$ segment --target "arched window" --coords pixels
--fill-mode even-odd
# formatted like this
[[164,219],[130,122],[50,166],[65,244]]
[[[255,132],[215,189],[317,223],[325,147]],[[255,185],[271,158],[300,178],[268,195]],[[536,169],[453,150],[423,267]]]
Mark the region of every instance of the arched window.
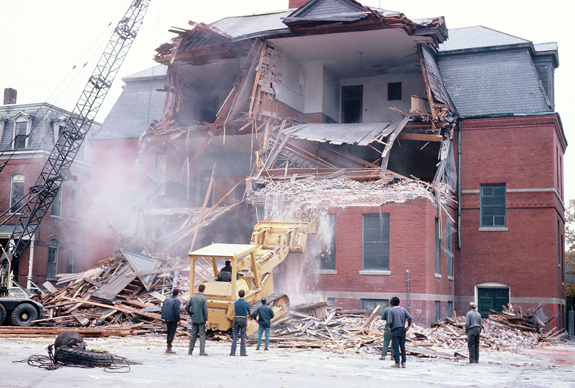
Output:
[[48,254],[47,271],[47,278],[55,278],[57,273],[58,255],[58,248],[59,242],[55,239],[51,239],[49,242]]
[[24,183],[25,179],[24,175],[20,174],[16,174],[11,177],[10,196],[10,213],[16,213],[22,205],[21,201],[24,195]]

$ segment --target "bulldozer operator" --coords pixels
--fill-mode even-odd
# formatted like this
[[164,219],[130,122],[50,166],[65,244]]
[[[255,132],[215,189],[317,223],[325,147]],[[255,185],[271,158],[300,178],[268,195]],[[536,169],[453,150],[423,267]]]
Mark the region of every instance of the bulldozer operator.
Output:
[[232,276],[232,270],[231,263],[230,259],[225,261],[225,266],[221,269],[218,275],[218,281],[222,281],[231,282]]

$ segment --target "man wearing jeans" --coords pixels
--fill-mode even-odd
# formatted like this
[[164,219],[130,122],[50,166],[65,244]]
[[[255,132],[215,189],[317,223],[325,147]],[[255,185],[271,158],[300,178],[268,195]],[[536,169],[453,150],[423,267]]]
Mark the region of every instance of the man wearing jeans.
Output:
[[185,306],[185,310],[190,315],[191,330],[188,354],[192,355],[195,345],[198,335],[200,339],[200,356],[208,356],[205,352],[205,342],[206,336],[205,332],[206,328],[206,322],[208,319],[208,314],[207,299],[204,295],[205,285],[201,284],[198,287],[198,293],[188,300]]
[[239,335],[241,339],[240,352],[240,356],[247,356],[246,347],[246,339],[247,319],[250,314],[251,310],[249,303],[244,299],[245,294],[245,290],[240,290],[238,294],[240,298],[234,302],[234,306],[235,314],[233,325],[233,339],[231,349],[230,356],[235,356],[238,336]]
[[265,346],[264,350],[268,352],[269,338],[270,328],[271,324],[271,320],[274,316],[274,312],[272,308],[266,304],[267,302],[265,298],[261,298],[261,304],[255,311],[252,316],[253,319],[258,319],[259,328],[258,333],[257,346],[256,350],[259,350],[260,348],[262,333],[265,332]]
[[482,322],[481,315],[476,311],[477,305],[475,302],[470,302],[470,309],[466,316],[466,320],[465,329],[467,336],[469,355],[469,363],[478,363],[479,357],[479,341],[482,328]]
[[[390,327],[392,335],[392,349],[395,363],[391,367],[400,368],[400,348],[401,350],[401,367],[405,369],[406,365],[405,336],[412,322],[412,318],[405,308],[399,306],[400,301],[398,297],[392,297],[391,302],[392,307],[388,312],[388,316],[387,323]],[[407,327],[404,326],[407,319]]]

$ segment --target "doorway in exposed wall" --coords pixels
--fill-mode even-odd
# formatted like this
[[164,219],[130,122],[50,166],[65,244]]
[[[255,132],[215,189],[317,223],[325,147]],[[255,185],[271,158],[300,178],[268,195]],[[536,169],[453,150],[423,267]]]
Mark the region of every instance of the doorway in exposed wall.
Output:
[[477,286],[478,306],[478,311],[482,317],[486,318],[492,311],[491,310],[499,312],[503,311],[503,307],[509,303],[509,287],[481,287]]
[[342,89],[341,93],[342,97],[341,120],[342,123],[362,123],[363,91],[363,85],[354,85],[352,86],[342,86]]

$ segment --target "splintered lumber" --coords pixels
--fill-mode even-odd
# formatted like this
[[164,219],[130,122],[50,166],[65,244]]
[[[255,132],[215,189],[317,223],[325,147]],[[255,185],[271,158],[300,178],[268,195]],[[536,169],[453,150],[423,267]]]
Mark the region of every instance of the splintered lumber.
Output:
[[377,315],[381,306],[379,305],[377,305],[374,309],[369,317],[365,323],[362,328],[362,330],[366,331],[369,327]]

